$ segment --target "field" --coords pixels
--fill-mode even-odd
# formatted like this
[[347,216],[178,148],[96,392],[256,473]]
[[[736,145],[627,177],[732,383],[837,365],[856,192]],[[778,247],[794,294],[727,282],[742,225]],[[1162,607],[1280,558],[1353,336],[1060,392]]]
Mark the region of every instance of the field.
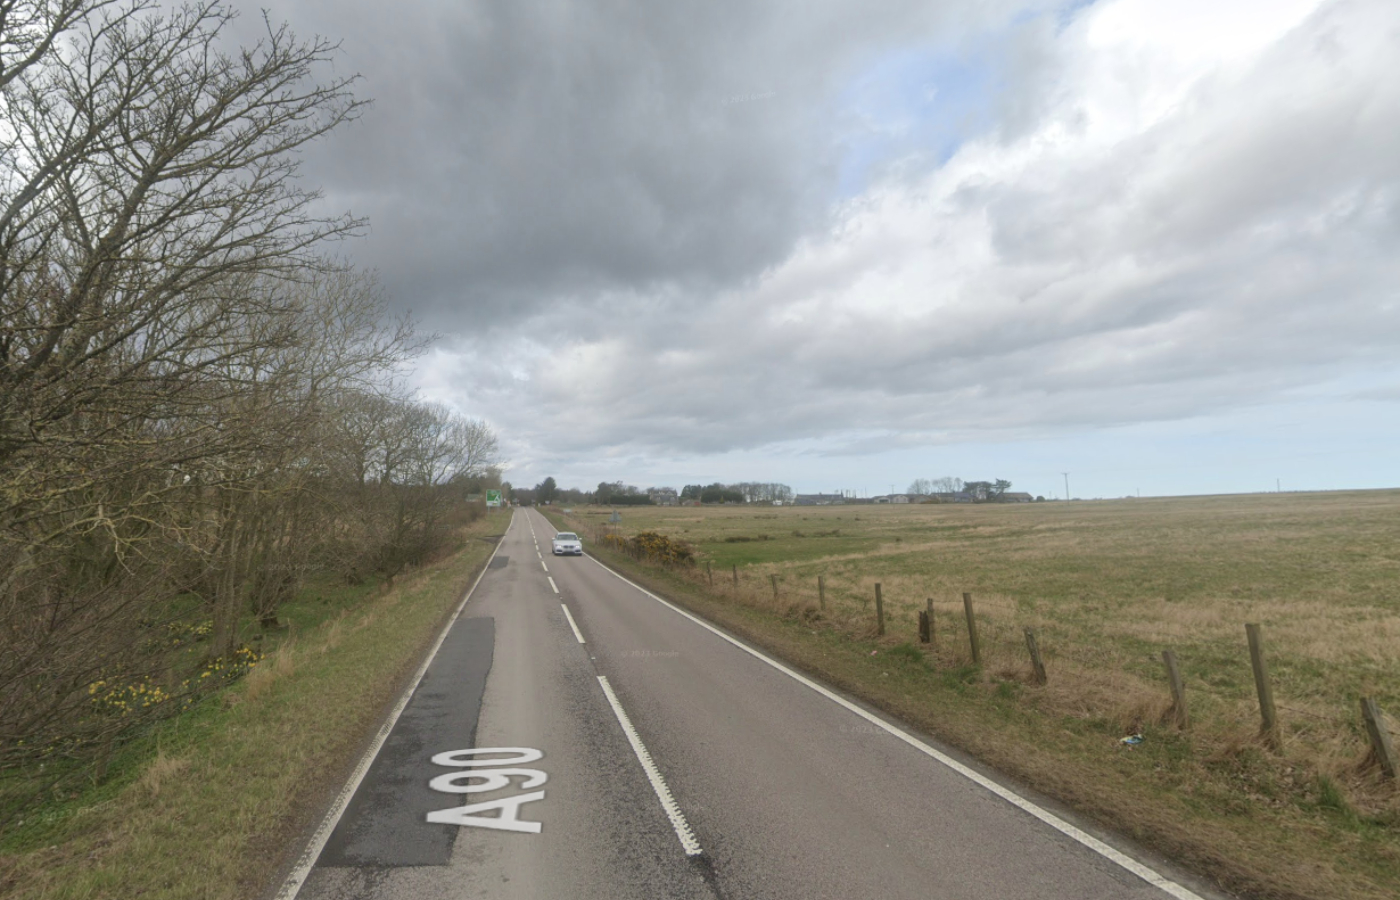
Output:
[[[1240,870],[1224,880],[1263,896],[1373,896],[1342,875],[1292,877],[1293,893],[1259,873],[1249,854],[1313,842],[1335,861],[1316,865],[1364,872],[1368,884],[1400,884],[1400,794],[1372,759],[1358,706],[1363,695],[1400,715],[1400,490],[996,505],[626,508],[616,529],[624,536],[652,530],[691,544],[699,564],[664,574],[670,583],[711,603],[761,611],[808,627],[813,635],[913,660],[948,683],[971,684],[970,697],[1022,722],[1024,734],[1075,736],[1055,753],[1092,774],[1095,755],[1129,735],[1144,734],[1138,759],[1152,761],[1151,791],[1169,792],[1184,816],[1253,818],[1255,850],[1237,847]],[[1258,624],[1278,710],[1282,747],[1276,751],[1260,738],[1260,713],[1245,632],[1246,623]],[[1142,827],[1110,811],[1142,797],[1097,798],[1046,786],[1124,826],[1162,838],[1191,856],[1190,842],[1155,810]],[[1189,729],[1177,729],[1161,652],[1169,648],[1180,661],[1190,718]],[[610,510],[581,507],[565,517],[596,548]],[[1045,686],[1034,684],[1024,637],[1033,628],[1049,677]],[[983,665],[972,666],[963,594],[972,595]],[[933,600],[934,642],[918,644],[916,617]],[[880,584],[887,634],[876,637],[875,587]],[[962,743],[976,745],[986,737],[964,727]]]

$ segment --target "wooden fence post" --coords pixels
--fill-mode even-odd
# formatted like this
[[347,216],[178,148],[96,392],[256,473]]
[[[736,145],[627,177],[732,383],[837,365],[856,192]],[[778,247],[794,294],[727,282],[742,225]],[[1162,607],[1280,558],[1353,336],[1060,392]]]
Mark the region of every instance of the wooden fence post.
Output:
[[1026,641],[1031,661],[1033,676],[1036,684],[1043,685],[1047,682],[1046,671],[1039,650],[1034,630],[1028,627],[1024,631]]
[[736,591],[739,585],[739,577],[737,571],[737,565],[732,565],[733,579],[733,583]]
[[1246,633],[1259,702],[1262,722],[1261,733],[1270,747],[1276,751],[1282,750],[1282,739],[1264,654],[1261,629],[1258,624],[1246,624]]
[[713,587],[713,575],[711,567],[711,562],[707,560],[706,565],[706,571],[708,580],[710,587]]
[[825,608],[825,602],[824,581],[823,576],[819,575],[818,578],[819,604],[820,607],[823,611]]
[[779,600],[779,595],[777,577],[775,573],[771,573],[770,577],[773,593],[773,598],[775,602]]
[[936,651],[936,625],[934,616],[933,599],[930,597],[926,599],[926,612],[928,620],[929,640],[934,646]]
[[1180,671],[1177,658],[1173,650],[1167,648],[1162,654],[1164,664],[1166,668],[1173,702],[1171,711],[1178,728],[1184,729],[1189,727],[1189,717],[1184,684]]
[[884,636],[885,632],[885,625],[881,589],[881,583],[875,583],[875,599],[877,619],[877,635]]
[[930,624],[928,615],[926,611],[919,611],[918,616],[918,629],[919,641],[922,643],[930,643]]
[[1386,721],[1385,714],[1373,698],[1363,697],[1361,703],[1363,717],[1373,751],[1385,775],[1392,779],[1400,778],[1400,759],[1397,755]]
[[968,627],[971,652],[974,665],[981,665],[980,648],[977,631],[972,598],[971,593],[963,592],[963,599]]

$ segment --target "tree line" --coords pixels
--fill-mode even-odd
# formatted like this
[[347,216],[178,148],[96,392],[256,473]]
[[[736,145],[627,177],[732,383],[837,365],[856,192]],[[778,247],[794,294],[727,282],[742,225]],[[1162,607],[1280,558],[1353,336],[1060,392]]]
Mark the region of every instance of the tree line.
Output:
[[[648,487],[644,489],[621,481],[600,482],[593,491],[559,488],[554,477],[548,477],[530,489],[512,489],[509,497],[516,503],[594,503],[608,505],[647,505],[654,502],[653,497],[665,492],[675,493],[673,488]],[[790,502],[795,494],[789,486],[776,483],[742,482],[733,484],[716,483],[708,485],[686,485],[677,495],[678,500],[693,500],[705,503],[755,503],[779,501]]]
[[709,485],[685,485],[679,496],[684,499],[697,499],[704,503],[729,502],[737,503],[790,502],[795,495],[792,489],[787,485],[778,483],[742,482],[731,484],[722,484],[717,482]]
[[425,344],[407,319],[390,319],[376,278],[330,255],[331,243],[361,231],[363,221],[322,212],[319,193],[297,180],[298,151],[360,114],[352,79],[333,70],[337,46],[265,21],[260,40],[242,49],[225,45],[234,12],[213,1],[172,8],[152,0],[0,0],[0,512],[0,768],[38,754],[81,755],[162,711],[159,703],[120,712],[96,708],[97,686],[153,684],[171,696],[194,657],[231,660],[257,622],[268,628],[310,571],[351,579],[393,575],[446,549],[459,522],[479,513],[466,497],[498,479],[496,436],[486,424],[413,399],[393,377]]
[[949,496],[964,495],[973,502],[995,502],[1001,500],[1011,486],[1011,482],[1003,479],[996,479],[992,481],[964,481],[960,478],[946,476],[935,479],[919,478],[912,481],[907,490],[908,494],[922,496]]

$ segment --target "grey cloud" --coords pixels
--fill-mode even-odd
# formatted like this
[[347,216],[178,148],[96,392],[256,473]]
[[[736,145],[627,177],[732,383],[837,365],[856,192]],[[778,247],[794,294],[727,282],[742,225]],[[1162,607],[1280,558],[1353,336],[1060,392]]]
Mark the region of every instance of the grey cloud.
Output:
[[[974,435],[1025,436],[1242,409],[1360,371],[1394,366],[1400,335],[1400,248],[1395,213],[1400,184],[1400,54],[1392,53],[1397,16],[1379,4],[1332,3],[1246,70],[1206,79],[1185,103],[1145,132],[1105,147],[1046,157],[997,175],[996,146],[968,149],[992,159],[984,175],[929,171],[917,185],[903,181],[850,207],[830,233],[814,232],[762,277],[708,291],[678,285],[650,312],[645,289],[574,309],[580,337],[558,333],[498,413],[523,444],[546,449],[566,438],[576,452],[707,454],[823,439],[838,452],[865,453],[881,445],[962,440]],[[1061,97],[1042,112],[1041,127],[1059,119],[1074,134],[1075,98]],[[1317,49],[1320,34],[1344,50],[1345,68]],[[997,136],[1008,153],[1020,152],[1013,136]],[[492,367],[485,351],[472,364]]]
[[381,271],[392,294],[432,325],[449,331],[512,326],[519,318],[561,302],[587,302],[618,289],[658,291],[679,284],[701,293],[739,283],[783,259],[800,238],[825,224],[838,153],[827,130],[832,93],[849,71],[889,45],[942,42],[1009,17],[1017,4],[944,5],[910,1],[876,6],[831,2],[694,2],[639,5],[492,0],[470,4],[417,0],[392,4],[302,0],[271,10],[303,30],[344,37],[344,64],[363,73],[362,88],[376,103],[357,126],[333,139],[308,158],[308,175],[325,184],[328,204],[370,216],[373,233],[352,252]]

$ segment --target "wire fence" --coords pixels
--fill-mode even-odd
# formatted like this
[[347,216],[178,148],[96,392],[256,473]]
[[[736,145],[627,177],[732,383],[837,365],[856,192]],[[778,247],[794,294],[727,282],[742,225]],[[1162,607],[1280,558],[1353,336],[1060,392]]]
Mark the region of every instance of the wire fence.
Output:
[[[1178,720],[1181,727],[1231,729],[1258,721],[1260,734],[1279,751],[1284,740],[1318,746],[1356,740],[1359,731],[1369,742],[1367,765],[1377,765],[1393,781],[1400,773],[1393,743],[1381,736],[1400,737],[1400,723],[1382,709],[1372,729],[1365,720],[1366,694],[1321,696],[1316,685],[1304,690],[1293,670],[1327,669],[1321,661],[1280,656],[1290,676],[1283,682],[1268,673],[1268,650],[1251,651],[1244,623],[1216,631],[1196,626],[1170,629],[1108,621],[1066,623],[1044,604],[1000,595],[936,592],[931,596],[912,597],[905,577],[896,591],[869,575],[797,578],[790,572],[759,565],[718,569],[710,562],[687,562],[667,568],[726,598],[822,622],[854,638],[918,645],[933,668],[957,668],[975,665],[993,677],[1088,688],[1075,703],[1132,706],[1140,715],[1143,696],[1157,692],[1165,724],[1177,706],[1192,707],[1189,727],[1184,713]],[[663,564],[637,548],[642,542],[620,540],[616,526],[605,523],[594,527],[593,539],[622,549],[641,561]],[[1177,654],[1184,670],[1173,694],[1163,651]],[[1280,686],[1287,703],[1272,698]],[[918,616],[927,614],[927,634]]]

